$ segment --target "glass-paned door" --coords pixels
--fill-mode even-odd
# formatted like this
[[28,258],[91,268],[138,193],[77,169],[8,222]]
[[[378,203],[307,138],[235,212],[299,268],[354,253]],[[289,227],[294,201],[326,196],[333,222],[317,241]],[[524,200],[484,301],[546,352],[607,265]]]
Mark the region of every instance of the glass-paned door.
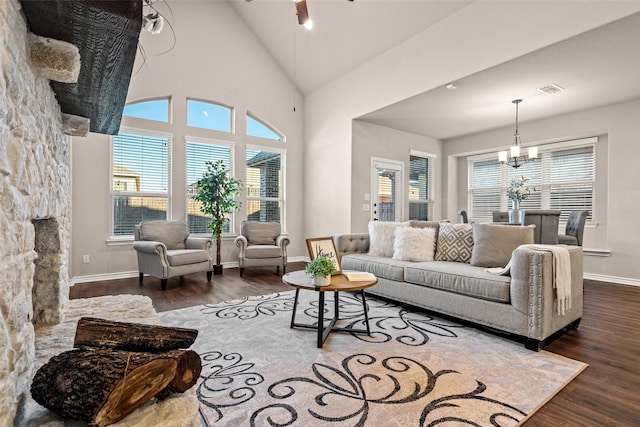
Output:
[[402,189],[403,164],[402,163],[385,160],[373,160],[372,167],[372,205],[371,209],[372,215],[372,220],[387,221],[400,221],[402,218],[402,208],[403,204]]

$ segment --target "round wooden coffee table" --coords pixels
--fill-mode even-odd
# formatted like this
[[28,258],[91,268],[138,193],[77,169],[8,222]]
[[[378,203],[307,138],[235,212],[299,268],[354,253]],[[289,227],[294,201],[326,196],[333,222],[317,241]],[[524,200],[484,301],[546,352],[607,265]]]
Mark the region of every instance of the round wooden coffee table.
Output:
[[[297,327],[317,330],[317,347],[321,349],[330,332],[339,332],[362,333],[370,334],[370,330],[367,310],[364,289],[374,286],[377,282],[377,278],[364,280],[352,281],[348,280],[344,274],[337,274],[331,277],[331,285],[321,287],[313,285],[313,280],[308,277],[304,271],[297,271],[285,274],[282,278],[283,283],[290,285],[296,288],[294,303],[290,327],[292,328]],[[366,329],[344,328],[335,327],[337,320],[339,320],[339,291],[352,291],[359,292],[362,298],[362,304],[364,313]],[[318,293],[318,320],[317,325],[296,323],[295,319],[299,296],[300,289],[315,291]],[[333,317],[326,327],[324,321],[325,292],[334,292],[334,310]]]

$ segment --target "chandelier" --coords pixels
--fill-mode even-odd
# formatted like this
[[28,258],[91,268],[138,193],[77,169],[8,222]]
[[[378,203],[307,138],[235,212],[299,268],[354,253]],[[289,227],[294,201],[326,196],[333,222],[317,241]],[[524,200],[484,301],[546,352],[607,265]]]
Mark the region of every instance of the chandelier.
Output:
[[512,101],[516,106],[516,110],[515,131],[513,145],[511,146],[509,151],[502,151],[498,153],[498,158],[501,164],[508,164],[514,168],[518,168],[524,164],[534,160],[538,157],[538,147],[529,147],[527,156],[521,155],[522,145],[518,129],[518,105],[523,99],[517,99]]

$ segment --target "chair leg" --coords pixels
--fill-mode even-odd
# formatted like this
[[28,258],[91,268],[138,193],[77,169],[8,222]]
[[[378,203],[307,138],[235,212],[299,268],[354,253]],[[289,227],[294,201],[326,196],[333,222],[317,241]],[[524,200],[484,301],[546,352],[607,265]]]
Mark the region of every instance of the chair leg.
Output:
[[276,274],[279,275],[280,273],[280,267],[278,266],[276,266]]
[[283,275],[286,274],[286,264],[284,264],[283,267]]
[[242,266],[240,269],[240,277],[243,277],[244,273],[244,269]]
[[213,271],[207,271],[207,278],[208,282],[210,282],[212,278]]
[[161,288],[163,291],[166,290],[167,286],[167,283],[168,279],[161,279]]
[[139,273],[139,284],[143,284],[143,279],[144,275],[143,273]]

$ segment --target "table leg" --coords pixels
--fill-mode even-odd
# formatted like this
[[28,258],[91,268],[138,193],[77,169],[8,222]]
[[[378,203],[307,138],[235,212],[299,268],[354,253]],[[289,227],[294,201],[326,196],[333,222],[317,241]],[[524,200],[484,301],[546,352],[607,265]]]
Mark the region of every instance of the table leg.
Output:
[[294,326],[295,319],[298,302],[299,292],[299,288],[296,288],[295,293],[294,302],[291,320],[290,327],[291,328],[295,327]]
[[317,348],[322,348],[324,341],[323,337],[324,333],[324,291],[319,291],[318,317],[317,340]]
[[334,318],[337,320],[339,320],[339,293],[338,291],[334,291]]
[[359,292],[361,292],[364,315],[366,327],[367,335],[371,336],[367,309],[364,289],[363,289]]

